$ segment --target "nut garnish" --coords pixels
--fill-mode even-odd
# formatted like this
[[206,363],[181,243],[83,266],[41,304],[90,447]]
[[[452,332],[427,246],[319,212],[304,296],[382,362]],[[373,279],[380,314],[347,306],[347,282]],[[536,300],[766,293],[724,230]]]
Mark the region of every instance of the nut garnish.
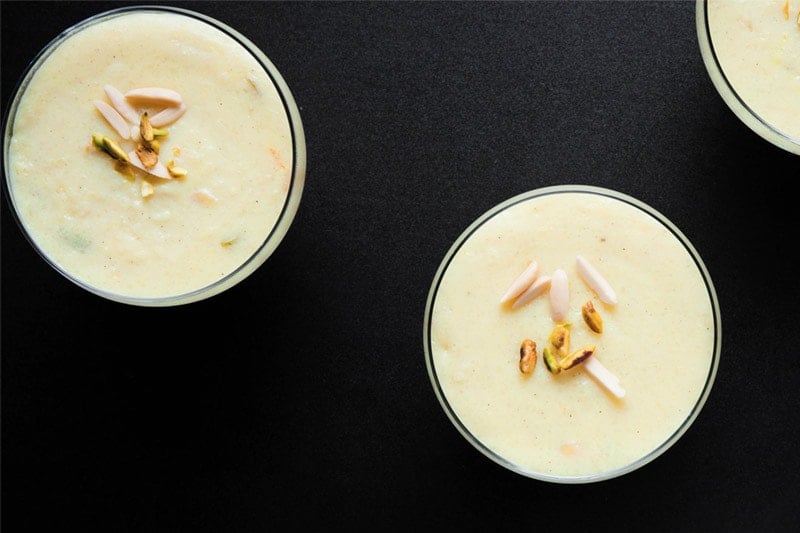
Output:
[[557,354],[561,357],[565,357],[569,352],[570,346],[570,324],[558,324],[551,332],[548,339],[549,341],[555,349]]
[[108,137],[96,133],[92,135],[92,140],[94,145],[104,151],[115,159],[126,162],[129,162],[129,157],[121,147],[114,141]]
[[536,360],[538,356],[536,352],[536,341],[529,339],[525,339],[519,349],[519,370],[524,374],[530,374],[536,366]]
[[551,276],[539,276],[522,294],[520,294],[512,305],[512,309],[515,309],[524,305],[546,291],[550,287],[551,281]]
[[154,135],[153,126],[151,125],[147,110],[142,115],[140,119],[140,124],[139,128],[140,134],[141,139],[147,142],[153,141]]
[[105,92],[111,104],[121,116],[125,118],[129,122],[136,123],[139,117],[137,112],[130,103],[127,102],[124,95],[115,87],[109,84],[104,86]]
[[576,258],[577,271],[580,276],[587,284],[596,293],[600,300],[607,304],[614,305],[618,302],[617,297],[611,286],[593,265],[581,255],[577,255]]
[[554,374],[558,374],[561,370],[558,360],[551,350],[550,346],[546,346],[543,350],[543,359],[547,368],[550,373]]
[[568,370],[582,363],[593,355],[595,348],[593,344],[574,351],[559,362],[559,365],[562,370]]
[[[170,133],[163,127],[181,117],[187,109],[179,93],[173,90],[154,87],[149,87],[134,89],[124,94],[112,85],[106,84],[104,90],[111,104],[101,100],[94,101],[95,106],[107,123],[111,125],[122,140],[130,142],[134,149],[128,151],[110,138],[97,133],[92,134],[92,143],[116,160],[115,170],[134,180],[136,168],[154,177],[165,179],[188,176],[187,170],[170,164],[168,169],[159,159],[163,140]],[[141,185],[142,198],[152,196],[155,190],[153,184],[144,180]],[[150,116],[150,112],[154,106],[159,109],[154,118]],[[179,153],[179,148],[173,147],[173,153]],[[140,106],[141,115],[133,104]],[[141,107],[150,107],[151,109],[141,109]]]
[[598,360],[596,356],[592,356],[585,360],[583,364],[583,368],[611,393],[618,398],[623,398],[626,393],[625,389],[621,387],[619,378],[612,373]]
[[155,190],[153,186],[150,182],[146,180],[142,180],[141,185],[141,195],[144,199],[153,195]]
[[177,107],[166,108],[150,118],[150,121],[153,127],[161,128],[174,122],[184,114],[187,108],[185,104],[181,104]]
[[119,112],[106,102],[101,100],[95,100],[94,105],[105,119],[123,139],[128,139],[130,136],[130,130],[128,124]]
[[531,261],[527,267],[523,271],[513,282],[501,299],[499,303],[503,304],[510,301],[518,296],[530,286],[536,279],[538,272],[538,263],[535,261]]
[[172,165],[167,167],[168,171],[173,177],[185,177],[188,175],[188,171],[182,167]]
[[594,306],[593,301],[589,300],[582,305],[582,317],[589,328],[596,333],[602,333],[603,329],[603,321],[601,316]]
[[154,167],[158,162],[158,155],[151,147],[141,143],[136,145],[136,152],[141,162],[146,169],[150,169]]
[[531,374],[535,368],[537,360],[537,346],[534,340],[528,339],[524,339],[520,347],[520,352],[519,369],[524,374]]
[[169,106],[179,106],[182,102],[182,98],[180,94],[174,90],[157,87],[144,87],[130,90],[124,94],[125,98],[130,101],[145,104],[157,104]]
[[147,168],[140,160],[135,149],[128,153],[131,165],[151,175],[164,179],[172,179],[172,177],[169,173],[167,167],[159,161],[151,168]]
[[569,290],[568,279],[566,273],[563,269],[556,269],[551,276],[550,288],[549,295],[552,319],[556,322],[562,321],[565,317],[567,313],[569,300]]

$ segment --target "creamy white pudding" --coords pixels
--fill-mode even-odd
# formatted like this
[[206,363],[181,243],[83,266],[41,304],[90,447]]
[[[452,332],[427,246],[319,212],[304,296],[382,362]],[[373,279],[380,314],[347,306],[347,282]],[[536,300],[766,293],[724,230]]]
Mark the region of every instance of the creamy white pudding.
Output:
[[[510,199],[483,215],[464,232],[448,252],[435,277],[426,306],[424,338],[427,366],[434,389],[450,420],[476,448],[501,465],[529,477],[558,482],[586,482],[610,478],[639,467],[657,457],[685,432],[701,409],[713,383],[720,353],[720,315],[712,282],[696,251],[675,226],[640,201],[605,189],[581,186],[544,188]],[[594,345],[594,354],[582,364],[551,374],[542,356],[551,334],[558,324],[568,325],[571,351]],[[533,261],[537,264],[535,279],[551,278],[548,288],[516,308],[514,298],[501,303],[504,294]],[[555,287],[557,270],[566,274],[566,310],[563,318],[555,318],[550,290]],[[531,373],[522,373],[520,346],[526,338],[537,344],[538,360]],[[607,287],[599,293],[582,277],[579,256],[601,275]],[[591,330],[582,315],[582,306],[590,300],[603,321],[600,334]],[[591,360],[619,381],[603,386],[597,368],[586,366]]]
[[[200,14],[173,8],[125,8],[102,14],[77,25],[48,46],[23,79],[6,126],[6,180],[18,220],[38,252],[62,274],[84,288],[110,299],[141,305],[174,305],[202,299],[227,289],[254,271],[275,250],[293,220],[303,188],[305,169],[305,141],[296,105],[280,74],[262,52],[235,30]],[[146,112],[160,130],[156,145],[160,177],[117,161],[92,141],[93,136],[108,137],[127,154],[136,150],[141,115]],[[114,107],[125,122],[122,128],[103,113]],[[180,109],[173,118],[156,123],[159,113]],[[184,171],[164,175],[168,165]],[[147,97],[154,87],[162,98]]]
[[746,124],[769,141],[791,152],[800,154],[800,0],[697,0],[697,29],[702,55],[713,82],[725,101]]

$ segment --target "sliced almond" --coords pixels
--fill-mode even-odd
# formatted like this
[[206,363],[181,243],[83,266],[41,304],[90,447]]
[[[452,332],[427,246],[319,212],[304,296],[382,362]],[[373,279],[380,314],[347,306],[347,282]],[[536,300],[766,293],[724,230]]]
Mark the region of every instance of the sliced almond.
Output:
[[130,102],[134,102],[146,105],[163,105],[171,107],[179,106],[182,102],[181,95],[176,91],[169,89],[157,87],[144,87],[130,90],[123,95]]
[[105,119],[123,139],[130,139],[130,126],[118,111],[103,100],[95,100],[94,105]]
[[150,122],[153,127],[158,128],[162,128],[174,122],[184,114],[187,108],[185,104],[181,104],[176,107],[169,107],[150,117]]
[[618,302],[616,293],[608,282],[591,263],[579,254],[576,258],[577,270],[579,275],[586,283],[597,295],[600,300],[607,304],[614,305]]
[[538,272],[538,263],[532,260],[522,273],[516,278],[501,299],[500,303],[503,304],[510,301],[519,295],[529,287],[536,279]]
[[159,161],[151,168],[146,168],[140,159],[135,150],[131,150],[128,154],[131,164],[137,168],[149,174],[162,179],[173,179],[166,166]]
[[550,301],[551,315],[552,319],[556,322],[562,322],[567,315],[569,299],[569,286],[566,272],[562,269],[556,269],[553,273],[551,277],[549,296]]
[[619,378],[612,373],[594,356],[585,360],[583,364],[583,368],[612,394],[618,398],[623,398],[626,393],[625,389],[621,387]]
[[551,276],[539,276],[512,304],[512,309],[515,309],[526,304],[545,292],[550,287],[551,281]]
[[113,86],[109,84],[104,86],[104,90],[111,104],[120,115],[126,119],[129,123],[136,124],[139,120],[137,111],[126,99],[123,93]]

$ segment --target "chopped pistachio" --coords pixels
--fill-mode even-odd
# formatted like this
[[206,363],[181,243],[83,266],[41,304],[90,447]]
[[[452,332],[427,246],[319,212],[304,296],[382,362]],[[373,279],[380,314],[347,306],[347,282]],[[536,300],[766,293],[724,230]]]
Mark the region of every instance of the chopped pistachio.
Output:
[[570,347],[570,329],[571,324],[566,323],[557,325],[552,331],[549,337],[550,342],[556,350],[558,355],[562,358],[568,354]]
[[573,352],[559,362],[559,365],[562,370],[567,370],[576,366],[592,356],[595,350],[595,345],[590,345]]
[[582,317],[589,328],[596,333],[602,333],[603,329],[603,320],[601,316],[594,306],[592,301],[588,300],[582,307]]
[[141,144],[137,144],[136,151],[137,156],[138,155],[139,159],[145,168],[149,169],[154,167],[158,161],[158,156],[156,152],[149,146],[139,143]]
[[142,180],[141,185],[141,195],[144,199],[153,195],[155,191],[154,186],[150,182],[146,180]]
[[153,128],[150,122],[148,113],[146,111],[141,115],[139,130],[140,128],[140,136],[144,141],[149,142],[153,140],[154,138]]
[[526,338],[522,343],[519,351],[520,355],[519,366],[521,372],[526,375],[531,374],[535,368],[537,360],[537,347],[535,341]]
[[543,349],[543,359],[547,367],[549,372],[553,374],[557,374],[562,370],[558,362],[549,345]]
[[184,177],[188,175],[188,171],[182,167],[172,165],[167,167],[169,173],[174,177]]
[[121,148],[121,146],[107,136],[103,136],[102,141],[103,149],[110,155],[114,158],[123,161],[128,162],[129,160],[128,154]]

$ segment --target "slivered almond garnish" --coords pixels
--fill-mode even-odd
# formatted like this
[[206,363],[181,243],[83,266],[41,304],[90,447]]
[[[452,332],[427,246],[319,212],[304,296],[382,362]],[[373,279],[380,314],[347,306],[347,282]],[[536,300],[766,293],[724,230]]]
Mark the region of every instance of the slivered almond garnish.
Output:
[[137,168],[152,175],[162,179],[172,179],[172,177],[169,173],[167,167],[159,161],[151,168],[146,167],[139,158],[136,151],[132,149],[128,154],[131,164]]
[[566,273],[563,269],[556,269],[553,273],[551,277],[549,296],[551,312],[551,318],[556,322],[561,322],[566,316],[568,310],[569,298],[569,288],[568,279]]
[[144,87],[130,90],[124,94],[125,98],[129,101],[147,105],[162,105],[170,107],[174,107],[179,106],[182,102],[182,96],[176,91],[169,89],[157,87]]
[[580,276],[586,283],[597,295],[600,300],[607,304],[614,305],[618,302],[616,294],[612,287],[593,265],[581,255],[577,255],[576,258],[577,271]]
[[178,107],[169,107],[150,117],[150,122],[153,127],[158,128],[162,128],[174,122],[184,114],[187,108],[185,104],[181,103]]
[[619,378],[612,373],[594,356],[585,360],[583,364],[583,368],[612,394],[618,398],[623,398],[626,393],[625,389],[621,387]]
[[538,272],[538,263],[532,260],[522,273],[516,278],[501,299],[500,303],[503,304],[510,301],[519,295],[529,287],[536,279]]
[[119,112],[103,100],[95,100],[94,105],[105,119],[123,139],[130,139],[130,127],[129,125]]
[[109,84],[104,86],[104,90],[111,104],[119,114],[129,122],[133,124],[137,123],[139,119],[138,113],[134,107],[127,101],[123,93],[113,86]]
[[526,304],[545,292],[550,287],[551,281],[551,276],[539,276],[522,294],[520,294],[511,306],[513,310]]

